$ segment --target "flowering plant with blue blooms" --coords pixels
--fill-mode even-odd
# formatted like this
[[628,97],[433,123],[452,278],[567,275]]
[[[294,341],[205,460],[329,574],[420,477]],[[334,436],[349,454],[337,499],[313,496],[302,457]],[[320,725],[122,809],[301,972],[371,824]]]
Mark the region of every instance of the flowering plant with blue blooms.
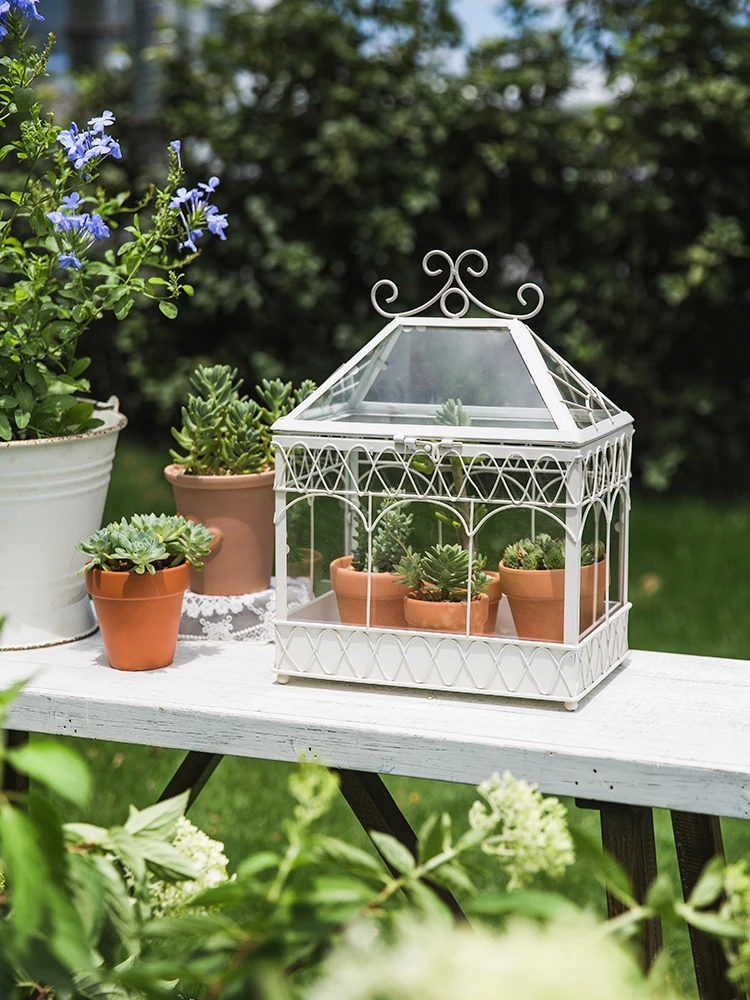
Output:
[[179,313],[174,300],[194,290],[184,279],[184,267],[198,252],[197,241],[207,232],[225,240],[227,218],[212,201],[219,181],[215,176],[191,189],[185,187],[179,140],[169,143],[167,181],[138,204],[131,204],[129,191],[108,197],[96,183],[103,162],[122,158],[120,144],[111,131],[117,120],[109,109],[89,119],[85,128],[56,126],[52,115],[43,113],[33,85],[44,73],[54,39],[52,35],[42,52],[25,40],[31,19],[41,19],[36,0],[0,0],[0,36],[13,50],[0,60],[0,128],[13,121],[19,138],[0,147],[0,163],[13,156],[20,168],[18,189],[0,195],[0,442],[74,434],[96,427],[93,402],[83,398],[91,389],[85,373],[90,361],[76,354],[80,336],[108,311],[123,320],[136,302],[154,301],[165,316],[173,318]]

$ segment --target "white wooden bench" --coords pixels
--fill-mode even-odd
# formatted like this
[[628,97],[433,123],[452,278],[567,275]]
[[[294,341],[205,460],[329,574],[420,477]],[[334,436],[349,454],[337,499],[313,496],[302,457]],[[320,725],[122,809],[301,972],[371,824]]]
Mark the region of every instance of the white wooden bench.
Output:
[[[628,870],[640,894],[657,872],[651,807],[671,809],[684,892],[689,892],[706,860],[722,850],[718,816],[750,818],[750,661],[638,651],[574,712],[549,704],[295,680],[283,686],[273,681],[273,647],[225,643],[180,643],[174,665],[161,671],[127,674],[108,668],[98,635],[86,640],[52,648],[0,654],[0,687],[27,676],[32,679],[12,709],[9,726],[20,733],[48,733],[183,749],[190,752],[164,794],[192,788],[193,799],[224,754],[295,762],[303,752],[340,771],[343,792],[365,828],[387,830],[413,845],[413,834],[377,775],[392,774],[476,784],[498,770],[537,783],[545,793],[570,796],[600,810],[604,843]],[[717,1000],[740,995],[724,981],[721,949],[704,935],[691,934],[701,999]],[[648,929],[645,947],[647,961],[660,946],[659,926]]]

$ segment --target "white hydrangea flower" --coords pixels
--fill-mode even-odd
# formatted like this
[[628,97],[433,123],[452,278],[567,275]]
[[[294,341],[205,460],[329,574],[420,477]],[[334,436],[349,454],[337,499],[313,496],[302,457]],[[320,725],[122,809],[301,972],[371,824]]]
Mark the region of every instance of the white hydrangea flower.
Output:
[[[224,844],[212,839],[183,816],[177,820],[177,830],[173,843],[174,848],[191,861],[199,873],[197,879],[170,883],[159,880],[152,882],[150,886],[153,917],[175,917],[184,913],[191,899],[200,893],[227,881],[228,858],[223,854]],[[191,908],[190,912],[195,913],[201,911]]]
[[543,927],[519,922],[502,935],[463,926],[410,925],[393,946],[375,942],[365,933],[362,940],[351,940],[332,954],[323,977],[307,994],[306,1000],[468,1000],[618,1000],[645,1000],[652,995],[632,956],[610,938],[602,934],[592,918],[582,918]]
[[558,878],[574,860],[573,846],[566,820],[566,809],[557,798],[543,796],[536,786],[515,778],[507,771],[502,778],[497,774],[477,787],[485,802],[475,801],[469,812],[469,825],[479,833],[498,830],[486,838],[481,847],[486,854],[496,855],[509,876],[508,889],[515,889],[524,885],[536,874],[543,872]]

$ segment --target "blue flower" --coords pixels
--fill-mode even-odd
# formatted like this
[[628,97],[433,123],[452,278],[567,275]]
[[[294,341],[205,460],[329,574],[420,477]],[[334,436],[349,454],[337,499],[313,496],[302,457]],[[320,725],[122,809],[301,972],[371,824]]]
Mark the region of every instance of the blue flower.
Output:
[[72,229],[72,216],[61,211],[54,211],[46,214],[46,218],[52,222],[55,229],[59,232],[65,232]]
[[115,123],[115,117],[110,110],[103,111],[101,116],[94,117],[87,122],[94,134],[105,131],[105,128]]
[[169,143],[169,148],[175,153],[177,161],[178,166],[181,167],[181,140],[174,140]]
[[108,237],[110,233],[109,228],[103,221],[100,214],[96,213],[87,218],[85,225],[88,231],[95,240]]
[[36,6],[38,0],[9,0],[9,2],[4,2],[0,3],[0,40],[8,34],[6,15],[10,13],[14,13],[19,14],[30,21],[32,18],[38,20],[45,20],[37,11]]
[[215,235],[219,236],[221,240],[226,240],[226,236],[223,230],[228,226],[227,214],[220,214],[215,211],[207,216],[207,225],[210,232]]
[[76,209],[81,200],[81,194],[75,192],[68,195],[64,196],[62,200],[61,211],[64,209],[69,209],[71,210]]
[[197,252],[196,239],[203,237],[204,227],[224,241],[226,238],[224,231],[228,225],[227,215],[219,213],[218,208],[207,200],[220,184],[219,177],[213,176],[206,183],[200,182],[198,187],[190,190],[184,187],[178,189],[167,207],[179,210],[180,219],[185,228],[187,236],[180,248]]
[[74,163],[75,168],[80,171],[92,161],[98,161],[108,156],[118,159],[122,158],[120,144],[112,137],[107,135],[103,130],[104,124],[110,124],[115,120],[110,111],[105,111],[101,116],[90,120],[96,127],[81,133],[74,121],[68,130],[62,130],[58,135],[58,140],[66,149],[69,161]]
[[73,252],[67,252],[58,254],[58,259],[61,267],[66,270],[70,265],[76,270],[80,270],[82,266],[81,262]]

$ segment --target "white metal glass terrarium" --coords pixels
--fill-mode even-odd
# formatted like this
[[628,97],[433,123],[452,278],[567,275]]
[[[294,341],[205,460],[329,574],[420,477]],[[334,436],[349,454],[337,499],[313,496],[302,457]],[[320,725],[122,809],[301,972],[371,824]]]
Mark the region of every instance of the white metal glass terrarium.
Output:
[[[276,665],[280,681],[294,676],[559,701],[571,709],[626,657],[627,645],[628,516],[632,419],[538,338],[526,323],[543,307],[540,287],[526,282],[516,294],[524,307],[529,290],[536,296],[534,308],[516,317],[484,306],[465,281],[487,273],[487,258],[469,249],[454,260],[443,251],[430,251],[422,262],[427,275],[443,278],[441,289],[422,307],[400,312],[385,309],[399,296],[395,283],[382,279],[372,289],[373,306],[390,321],[374,338],[290,414],[275,423],[277,592]],[[307,577],[309,602],[292,606],[287,600],[287,578]]]

